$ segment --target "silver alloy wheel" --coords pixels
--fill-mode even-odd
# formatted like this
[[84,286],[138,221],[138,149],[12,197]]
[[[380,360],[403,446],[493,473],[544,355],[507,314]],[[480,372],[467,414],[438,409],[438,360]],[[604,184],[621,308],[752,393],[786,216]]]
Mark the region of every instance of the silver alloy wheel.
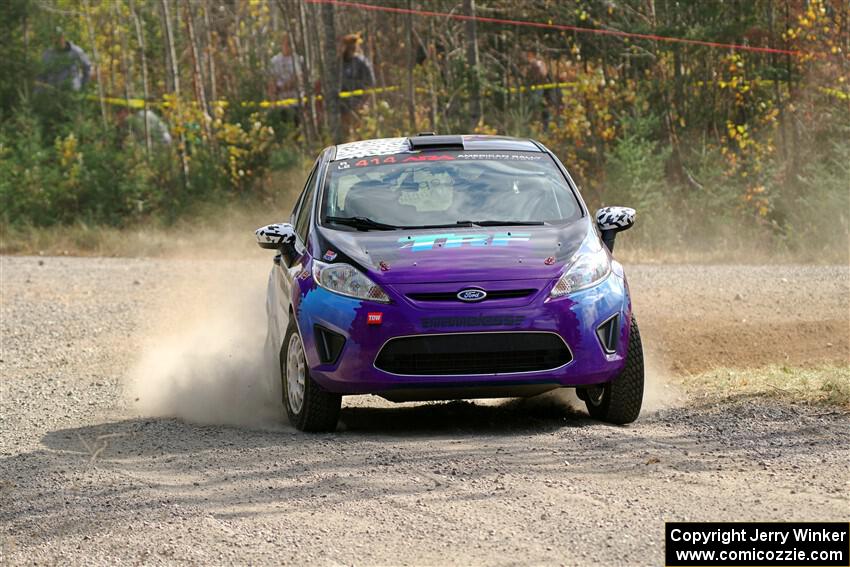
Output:
[[604,396],[605,390],[604,386],[591,386],[585,389],[585,394],[589,403],[596,407],[600,406],[603,400]]
[[300,337],[296,331],[291,336],[287,351],[286,376],[287,394],[290,407],[293,413],[300,414],[303,405],[305,392],[306,368],[305,356],[302,343]]

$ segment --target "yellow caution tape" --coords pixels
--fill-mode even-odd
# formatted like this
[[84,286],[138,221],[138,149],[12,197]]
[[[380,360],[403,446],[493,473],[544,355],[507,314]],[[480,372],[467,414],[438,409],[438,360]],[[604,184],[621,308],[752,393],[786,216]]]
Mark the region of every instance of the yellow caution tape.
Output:
[[[264,109],[290,107],[309,102],[310,97],[306,96],[299,98],[289,98],[277,100],[244,101],[239,104],[243,107],[258,107]],[[511,93],[521,93],[573,87],[578,83],[575,82],[553,82],[533,85],[513,87],[506,89]],[[399,91],[402,86],[395,85],[386,87],[381,87],[339,92],[339,98],[343,99],[373,94],[380,94]],[[143,99],[129,98],[103,97],[103,103],[119,106],[124,106],[135,109],[143,109],[145,104]],[[850,94],[837,89],[826,87],[818,87],[819,92],[844,100],[850,100]],[[759,79],[748,82],[763,86],[773,85],[774,81],[766,79]],[[701,86],[724,83],[720,81],[698,81],[692,84]],[[170,103],[166,101],[159,102],[149,102],[148,106],[168,107]],[[93,100],[99,100],[98,95],[87,95],[86,98]],[[222,100],[215,103],[225,106],[229,105],[228,101]],[[312,98],[318,101],[323,99],[322,95],[316,95]],[[417,87],[416,92],[427,92],[425,88]],[[724,86],[731,83],[725,82]]]
[[551,83],[547,83],[527,86],[511,87],[507,90],[512,93],[521,92],[546,90],[571,87],[576,85],[576,82],[555,82]]
[[826,87],[819,87],[818,89],[822,92],[829,95],[833,96],[842,100],[850,100],[850,93],[844,92],[837,89],[830,88]]

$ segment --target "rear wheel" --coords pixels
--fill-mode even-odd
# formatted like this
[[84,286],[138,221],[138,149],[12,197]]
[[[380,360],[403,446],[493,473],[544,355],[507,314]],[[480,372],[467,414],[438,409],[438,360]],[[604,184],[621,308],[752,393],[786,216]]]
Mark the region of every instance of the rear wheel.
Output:
[[631,324],[630,337],[625,366],[621,373],[613,381],[600,385],[584,388],[578,391],[578,396],[584,401],[591,417],[603,421],[615,424],[626,424],[635,421],[639,415],[642,403],[644,384],[644,364],[641,339],[636,321],[632,317]]
[[280,355],[283,399],[288,417],[292,425],[301,431],[320,432],[332,431],[336,428],[341,406],[341,395],[329,393],[311,378],[306,360],[303,343],[293,320],[286,333]]

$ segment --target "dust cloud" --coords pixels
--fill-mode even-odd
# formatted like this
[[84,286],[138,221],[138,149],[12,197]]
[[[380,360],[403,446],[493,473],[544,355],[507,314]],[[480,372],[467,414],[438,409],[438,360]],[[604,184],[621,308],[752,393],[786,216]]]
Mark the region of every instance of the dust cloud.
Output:
[[[650,360],[645,360],[645,383],[641,417],[668,408],[680,406],[684,403],[684,396],[673,382],[672,375],[661,366]],[[581,414],[587,413],[585,403],[579,399],[574,388],[563,388],[538,396],[535,400],[544,405],[558,404],[567,412]]]
[[671,369],[661,358],[651,351],[645,351],[645,381],[642,414],[649,413],[672,407],[681,406],[685,401],[686,397],[680,389]]
[[266,332],[265,285],[270,262],[267,258],[266,262],[246,261],[174,261],[176,269],[163,275],[160,285],[167,290],[159,295],[141,322],[139,341],[140,356],[128,374],[125,383],[125,394],[132,410],[142,416],[177,418],[194,423],[234,425],[258,428],[281,428],[284,422],[271,377],[271,364],[264,360],[263,347]]
[[[647,344],[653,344],[654,338],[647,338],[647,334],[652,337],[652,329],[641,329],[644,350],[645,383],[641,417],[668,408],[684,405],[687,397],[681,390],[670,366],[660,353],[651,348],[647,348]],[[572,412],[585,413],[585,403],[578,398],[574,388],[563,388],[541,395],[541,402],[549,404],[554,403],[560,404],[564,409]]]
[[655,326],[645,323],[640,325],[640,329],[644,356],[645,384],[642,414],[649,413],[685,404],[687,397],[682,390],[672,366],[672,361],[664,352],[664,338]]

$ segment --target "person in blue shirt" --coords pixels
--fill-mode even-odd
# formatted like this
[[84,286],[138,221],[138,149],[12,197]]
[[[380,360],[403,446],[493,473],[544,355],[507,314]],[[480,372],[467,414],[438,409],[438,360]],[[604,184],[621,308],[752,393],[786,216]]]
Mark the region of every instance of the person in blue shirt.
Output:
[[54,35],[55,45],[44,51],[42,58],[42,71],[38,77],[38,82],[42,85],[48,85],[57,89],[66,89],[77,92],[82,91],[90,79],[92,71],[91,61],[83,49],[66,39],[64,32],[61,27],[57,27]]

